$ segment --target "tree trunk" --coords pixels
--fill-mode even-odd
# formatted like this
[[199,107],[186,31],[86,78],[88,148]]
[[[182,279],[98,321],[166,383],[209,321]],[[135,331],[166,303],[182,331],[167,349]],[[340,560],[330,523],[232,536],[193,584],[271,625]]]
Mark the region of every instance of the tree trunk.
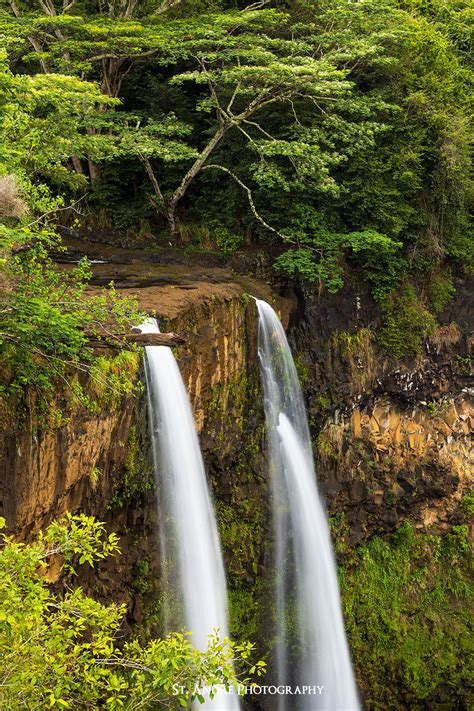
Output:
[[78,157],[74,156],[72,156],[71,161],[74,169],[77,174],[85,175],[84,170],[81,161]]
[[232,125],[232,123],[226,123],[221,125],[184,177],[172,197],[168,204],[167,215],[168,223],[171,237],[177,240],[179,237],[179,231],[176,216],[176,210],[180,201],[195,178],[201,171],[207,159],[225,135]]
[[131,333],[124,336],[114,336],[114,334],[107,335],[100,337],[95,333],[85,331],[85,335],[88,340],[90,345],[95,348],[106,348],[111,349],[118,348],[122,348],[127,344],[137,344],[143,346],[164,346],[171,347],[185,344],[185,339],[174,333]]
[[94,163],[90,160],[88,160],[89,176],[92,184],[99,176],[99,167]]
[[160,186],[153,170],[153,168],[149,159],[147,156],[142,156],[141,160],[145,167],[146,171],[154,190],[155,194],[157,198],[157,201],[162,207],[164,203],[164,198]]

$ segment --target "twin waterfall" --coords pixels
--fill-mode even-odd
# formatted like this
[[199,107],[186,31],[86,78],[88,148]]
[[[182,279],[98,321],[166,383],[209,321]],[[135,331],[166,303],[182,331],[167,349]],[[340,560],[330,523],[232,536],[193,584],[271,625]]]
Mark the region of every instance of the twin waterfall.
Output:
[[[278,696],[279,711],[320,711],[357,711],[359,704],[342,617],[336,570],[326,515],[318,493],[308,424],[303,398],[295,366],[283,327],[275,312],[266,302],[257,300],[259,316],[259,355],[263,380],[275,541],[276,675],[278,685],[324,685],[323,694],[301,696],[298,708],[294,703],[295,697]],[[296,619],[297,625],[292,624],[292,610]]]
[[[324,686],[321,695],[288,696],[283,693],[270,697],[272,711],[358,711],[359,705],[341,611],[336,570],[325,512],[317,490],[308,424],[295,366],[282,325],[272,308],[265,302],[257,300],[259,319],[259,353],[263,385],[273,512],[275,548],[274,561],[276,633],[274,669],[270,668],[271,683],[280,686]],[[171,349],[161,346],[147,346],[146,351],[146,378],[152,449],[158,494],[161,554],[164,582],[170,601],[164,613],[168,630],[185,627],[192,632],[192,643],[199,649],[206,649],[208,636],[218,627],[221,638],[228,635],[227,599],[225,576],[215,517],[189,400]],[[214,711],[238,711],[240,704],[236,694],[219,693],[212,701],[207,697],[204,708]],[[156,320],[150,318],[141,326],[142,332],[159,332]]]

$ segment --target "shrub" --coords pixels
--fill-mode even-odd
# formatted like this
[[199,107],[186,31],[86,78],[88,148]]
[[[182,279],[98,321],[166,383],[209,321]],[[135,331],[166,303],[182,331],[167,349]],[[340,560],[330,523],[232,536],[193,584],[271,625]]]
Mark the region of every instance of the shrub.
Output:
[[381,310],[383,321],[383,325],[377,336],[378,343],[386,354],[398,359],[418,354],[422,349],[424,341],[436,328],[436,320],[423,304],[417,296],[413,286],[409,283],[405,283],[397,290],[390,293],[381,303]]
[[119,552],[117,536],[107,535],[104,524],[84,515],[68,516],[52,524],[31,544],[18,543],[8,536],[0,536],[3,545],[0,551],[0,706],[11,711],[23,708],[86,709],[155,709],[162,706],[171,709],[187,707],[192,699],[203,700],[195,687],[222,684],[227,687],[238,683],[233,666],[233,658],[252,674],[259,676],[266,668],[262,661],[252,666],[249,660],[254,645],[248,644],[235,645],[228,640],[220,641],[216,633],[209,637],[207,650],[199,651],[193,648],[186,634],[171,634],[164,639],[156,639],[143,646],[136,640],[118,643],[119,633],[126,607],[118,604],[102,605],[86,595],[80,587],[69,587],[65,593],[54,592],[47,582],[49,564],[60,556],[64,567],[73,575],[76,566],[87,564],[94,566],[99,560]]

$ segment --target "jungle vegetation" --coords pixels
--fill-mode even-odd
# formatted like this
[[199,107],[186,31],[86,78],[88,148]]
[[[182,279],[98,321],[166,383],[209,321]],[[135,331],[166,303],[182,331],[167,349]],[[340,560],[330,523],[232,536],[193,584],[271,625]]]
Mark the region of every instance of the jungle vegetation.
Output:
[[[383,322],[377,339],[382,350],[396,358],[416,354],[454,290],[452,273],[472,269],[472,241],[468,220],[472,194],[469,159],[472,70],[471,38],[474,7],[471,0],[263,0],[248,4],[241,0],[2,0],[0,12],[0,257],[2,293],[0,303],[0,405],[7,416],[36,407],[45,426],[60,424],[65,400],[98,409],[101,400],[86,390],[84,376],[95,378],[100,389],[114,372],[112,363],[98,363],[85,333],[101,336],[111,324],[118,340],[140,316],[136,305],[109,288],[93,296],[87,291],[92,269],[85,259],[65,273],[54,264],[64,229],[99,229],[138,238],[145,247],[201,245],[203,238],[228,256],[251,247],[270,253],[275,274],[337,293],[350,275],[379,302]],[[124,610],[101,606],[76,588],[65,597],[54,595],[43,573],[52,550],[64,556],[67,564],[90,563],[116,550],[117,540],[102,541],[103,530],[88,519],[69,519],[50,528],[39,541],[26,547],[4,537],[1,554],[0,664],[2,704],[9,709],[18,697],[27,705],[40,687],[43,707],[122,707],[123,695],[152,708],[160,692],[168,696],[178,671],[192,666],[209,679],[232,674],[228,650],[216,644],[200,658],[183,637],[118,649],[113,638]],[[387,674],[385,628],[396,628],[397,644],[412,666],[398,671],[392,683],[407,683],[412,697],[428,699],[436,680],[418,644],[418,631],[405,619],[399,622],[399,587],[425,575],[426,550],[400,539],[391,545],[376,540],[348,568],[346,577],[349,630],[357,654],[369,644],[359,636],[359,618],[366,614],[359,592],[371,588],[376,601],[373,646],[376,692]],[[463,579],[456,590],[444,590],[444,563],[437,572],[434,613],[440,621],[450,598],[465,596]],[[131,393],[136,366],[135,353],[124,354],[113,387],[115,394]],[[456,639],[449,637],[447,665],[451,667]],[[33,639],[27,656],[20,640]],[[464,641],[466,624],[463,616],[458,637]],[[464,684],[464,672],[456,668],[456,678]],[[75,668],[78,647],[83,667]]]
[[[3,709],[90,709],[94,708],[125,709],[187,708],[190,699],[204,701],[199,690],[205,687],[239,685],[233,665],[234,658],[254,675],[259,675],[266,669],[263,662],[251,663],[252,644],[238,645],[210,636],[207,650],[199,653],[184,634],[172,634],[163,639],[155,639],[144,646],[134,639],[121,643],[121,627],[126,611],[125,606],[112,603],[104,605],[87,596],[81,587],[70,587],[65,594],[56,594],[50,585],[58,562],[65,576],[73,579],[79,566],[93,566],[102,559],[120,553],[117,535],[106,533],[104,524],[84,515],[72,516],[68,514],[62,520],[54,522],[33,542],[25,545],[2,533],[0,555],[0,700]],[[0,530],[6,522],[0,518]]]
[[[111,317],[123,320],[131,305],[93,303],[74,308],[89,276],[86,263],[79,266],[67,287],[48,261],[60,225],[103,227],[147,236],[148,244],[198,242],[204,230],[226,253],[242,249],[250,243],[272,253],[274,269],[294,279],[315,283],[333,292],[341,288],[349,271],[358,275],[380,302],[385,325],[379,345],[397,357],[413,354],[418,345],[401,346],[397,330],[417,312],[421,337],[429,333],[435,316],[453,293],[451,270],[470,267],[473,252],[467,221],[472,190],[469,174],[469,136],[472,3],[467,0],[369,0],[363,3],[344,0],[258,2],[248,6],[227,0],[4,0],[0,16],[1,55],[0,104],[1,109],[0,210],[6,286],[2,309],[2,345],[14,389],[36,378],[36,361],[44,360],[63,377],[63,361],[88,363],[79,326],[89,328]],[[61,332],[58,351],[47,346]],[[25,306],[26,298],[36,303],[34,316]],[[36,360],[19,345],[26,340]]]

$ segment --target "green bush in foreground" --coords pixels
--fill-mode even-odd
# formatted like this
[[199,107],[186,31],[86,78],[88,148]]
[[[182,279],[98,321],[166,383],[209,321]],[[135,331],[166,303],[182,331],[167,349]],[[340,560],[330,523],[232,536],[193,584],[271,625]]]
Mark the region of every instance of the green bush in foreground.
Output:
[[136,640],[118,645],[118,634],[126,608],[122,605],[102,605],[86,595],[80,587],[69,589],[63,594],[54,593],[47,582],[49,562],[59,556],[65,568],[74,573],[73,566],[93,563],[119,551],[116,534],[106,535],[104,524],[84,515],[67,517],[54,523],[32,544],[17,543],[10,537],[2,535],[3,545],[0,555],[0,707],[11,711],[22,708],[37,709],[147,709],[187,707],[192,698],[202,699],[194,688],[222,684],[228,686],[238,684],[232,660],[247,668],[251,674],[260,674],[264,667],[263,661],[251,667],[248,661],[252,648],[252,644],[234,645],[228,640],[220,641],[217,636],[210,636],[207,651],[201,652],[192,647],[186,635],[176,633],[141,646]]

